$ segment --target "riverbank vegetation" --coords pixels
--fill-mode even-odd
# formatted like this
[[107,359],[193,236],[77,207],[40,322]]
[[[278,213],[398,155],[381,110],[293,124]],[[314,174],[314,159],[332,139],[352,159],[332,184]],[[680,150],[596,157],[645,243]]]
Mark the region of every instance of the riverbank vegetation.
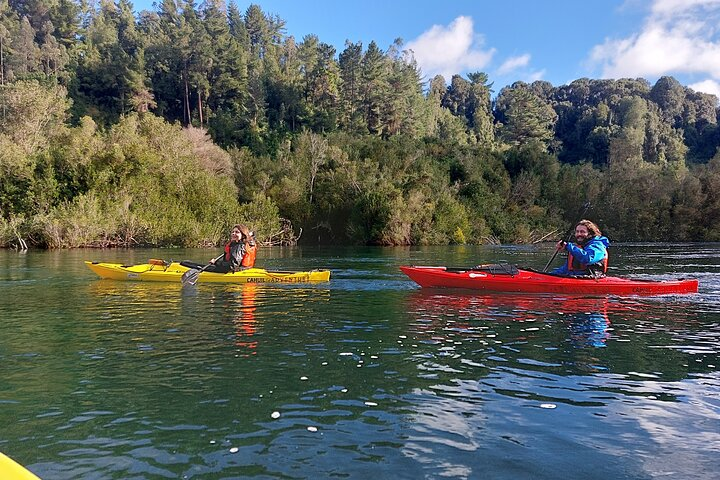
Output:
[[129,1],[101,2],[94,9],[74,0],[0,1],[0,246],[29,245],[52,248],[87,246],[192,246],[220,244],[233,222],[247,223],[263,243],[332,242],[390,245],[466,243],[525,243],[559,238],[587,199],[594,205],[589,214],[613,240],[720,241],[720,166],[717,98],[685,87],[669,76],[651,84],[643,79],[596,80],[583,78],[562,86],[518,82],[497,90],[484,72],[426,79],[399,40],[385,50],[374,44],[347,43],[341,53],[311,33],[299,40],[285,34],[283,20],[252,5],[242,13],[235,4],[215,0],[202,3],[161,1],[155,10],[134,15]]

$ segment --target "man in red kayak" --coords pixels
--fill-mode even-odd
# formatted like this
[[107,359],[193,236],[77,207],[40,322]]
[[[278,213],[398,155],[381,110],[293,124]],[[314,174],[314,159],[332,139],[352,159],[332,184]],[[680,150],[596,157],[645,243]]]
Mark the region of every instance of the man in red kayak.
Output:
[[608,266],[608,253],[607,248],[610,244],[609,240],[601,234],[600,230],[593,222],[583,219],[575,225],[575,243],[558,242],[556,247],[558,251],[565,250],[569,253],[566,264],[551,271],[552,274],[574,276],[604,276]]

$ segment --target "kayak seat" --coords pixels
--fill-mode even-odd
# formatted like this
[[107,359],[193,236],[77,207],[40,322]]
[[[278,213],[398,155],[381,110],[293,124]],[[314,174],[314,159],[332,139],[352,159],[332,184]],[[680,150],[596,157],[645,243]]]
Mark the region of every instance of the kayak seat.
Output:
[[460,268],[449,267],[444,270],[448,272],[461,273],[477,271],[488,273],[495,275],[505,275],[514,276],[518,274],[519,272],[518,268],[514,265],[506,264],[483,264],[472,267]]
[[514,265],[506,264],[482,264],[471,268],[470,270],[475,271],[480,271],[490,273],[494,275],[509,275],[513,276],[518,274],[519,272],[518,268]]

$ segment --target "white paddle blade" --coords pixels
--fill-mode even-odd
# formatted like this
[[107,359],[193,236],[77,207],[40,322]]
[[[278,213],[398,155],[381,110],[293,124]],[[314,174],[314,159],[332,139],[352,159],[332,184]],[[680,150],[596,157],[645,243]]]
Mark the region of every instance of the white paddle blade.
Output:
[[181,278],[181,282],[183,286],[189,284],[194,286],[200,276],[201,270],[194,269],[190,269],[183,274]]

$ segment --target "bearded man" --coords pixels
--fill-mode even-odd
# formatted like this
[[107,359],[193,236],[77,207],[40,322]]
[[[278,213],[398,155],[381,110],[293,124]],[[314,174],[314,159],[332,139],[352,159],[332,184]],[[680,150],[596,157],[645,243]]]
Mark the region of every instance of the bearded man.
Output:
[[608,265],[608,253],[607,248],[610,244],[609,240],[601,234],[600,229],[593,222],[583,219],[575,225],[575,243],[568,243],[561,240],[556,246],[557,251],[568,250],[568,260],[566,264],[551,271],[551,274],[573,276],[591,276],[596,277],[605,275]]

